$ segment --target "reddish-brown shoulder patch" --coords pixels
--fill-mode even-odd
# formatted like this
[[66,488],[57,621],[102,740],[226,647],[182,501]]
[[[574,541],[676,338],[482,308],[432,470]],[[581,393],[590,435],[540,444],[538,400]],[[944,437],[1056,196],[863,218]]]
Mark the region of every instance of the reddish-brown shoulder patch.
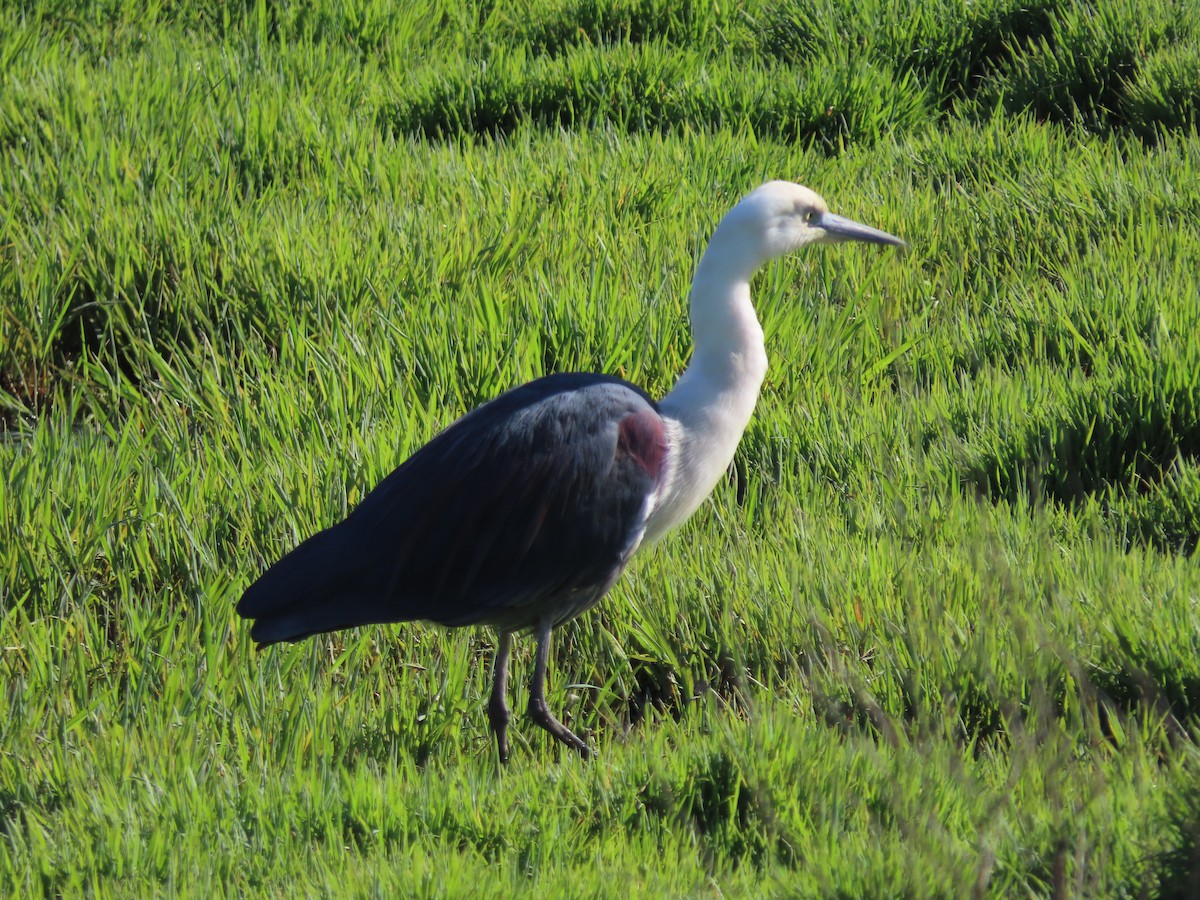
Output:
[[668,450],[665,430],[661,418],[652,411],[644,411],[627,415],[619,424],[618,443],[618,451],[632,458],[653,480],[657,481]]

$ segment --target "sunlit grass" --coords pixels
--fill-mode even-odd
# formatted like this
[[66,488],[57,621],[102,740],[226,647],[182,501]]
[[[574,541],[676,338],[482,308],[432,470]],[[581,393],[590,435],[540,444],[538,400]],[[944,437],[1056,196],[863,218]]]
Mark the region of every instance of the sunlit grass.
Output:
[[[252,4],[229,8],[82,3],[0,11],[0,553],[0,886],[8,893],[511,895],[1090,895],[1184,892],[1195,865],[1200,607],[1200,343],[1200,151],[1186,78],[1196,31],[1185,14],[1120,7],[1121,39],[1146,54],[1092,92],[1065,89],[1081,114],[1067,114],[1039,80],[1104,59],[1106,28],[1069,3],[981,4],[900,18],[869,2],[837,18],[824,5],[589,2],[461,5],[436,16],[386,3]],[[754,284],[773,367],[730,475],[692,523],[639,560],[602,605],[556,636],[549,701],[600,753],[587,765],[518,719],[512,764],[500,772],[485,720],[492,637],[413,624],[368,628],[256,653],[232,606],[250,579],[304,536],[339,519],[397,463],[464,411],[522,380],[565,369],[615,372],[662,395],[688,360],[687,290],[693,264],[718,217],[749,187],[778,176],[812,185],[840,212],[907,238],[906,255],[858,246],[823,248],[768,269]],[[1056,104],[1047,124],[1014,112],[1014,85]],[[514,654],[514,708],[533,664],[527,639]]]

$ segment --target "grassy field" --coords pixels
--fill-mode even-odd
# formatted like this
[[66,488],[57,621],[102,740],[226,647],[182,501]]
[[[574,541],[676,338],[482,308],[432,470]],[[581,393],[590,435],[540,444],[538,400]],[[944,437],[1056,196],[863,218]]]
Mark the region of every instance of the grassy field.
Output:
[[[46,0],[0,7],[0,895],[758,896],[1194,896],[1200,878],[1200,137],[1200,6],[1168,2],[829,0],[549,0],[408,5],[369,1],[205,3]],[[462,412],[516,383],[555,370],[609,371],[664,394],[688,359],[687,287],[713,225],[743,193],[769,177],[802,181],[825,195],[834,210],[907,238],[907,255],[858,246],[822,248],[768,269],[754,284],[773,367],[730,476],[687,527],[639,560],[601,607],[559,632],[548,700],[599,752],[587,763],[519,719],[511,765],[498,767],[485,713],[493,635],[413,624],[355,630],[257,654],[232,607],[248,582],[302,537],[341,518],[391,468]],[[518,642],[510,700],[522,710],[533,642]]]

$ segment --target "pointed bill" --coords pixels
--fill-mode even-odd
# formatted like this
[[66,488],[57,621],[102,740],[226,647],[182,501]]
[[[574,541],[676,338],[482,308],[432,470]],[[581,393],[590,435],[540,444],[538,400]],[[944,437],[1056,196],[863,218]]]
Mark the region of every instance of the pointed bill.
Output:
[[832,240],[852,240],[877,244],[884,244],[902,247],[908,246],[904,241],[888,233],[837,215],[828,212],[821,215],[818,221],[814,224],[826,231]]

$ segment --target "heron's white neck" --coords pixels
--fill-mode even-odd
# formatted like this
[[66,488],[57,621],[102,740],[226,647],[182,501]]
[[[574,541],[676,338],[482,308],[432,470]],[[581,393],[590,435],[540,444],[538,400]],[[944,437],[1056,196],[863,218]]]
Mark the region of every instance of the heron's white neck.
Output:
[[670,431],[671,455],[669,473],[661,497],[650,514],[645,539],[652,542],[688,518],[708,495],[729,466],[755,406],[767,367],[763,332],[750,299],[750,278],[763,261],[755,248],[737,227],[727,222],[718,228],[699,264],[692,283],[691,314],[694,348],[690,363],[670,393],[659,404]]

